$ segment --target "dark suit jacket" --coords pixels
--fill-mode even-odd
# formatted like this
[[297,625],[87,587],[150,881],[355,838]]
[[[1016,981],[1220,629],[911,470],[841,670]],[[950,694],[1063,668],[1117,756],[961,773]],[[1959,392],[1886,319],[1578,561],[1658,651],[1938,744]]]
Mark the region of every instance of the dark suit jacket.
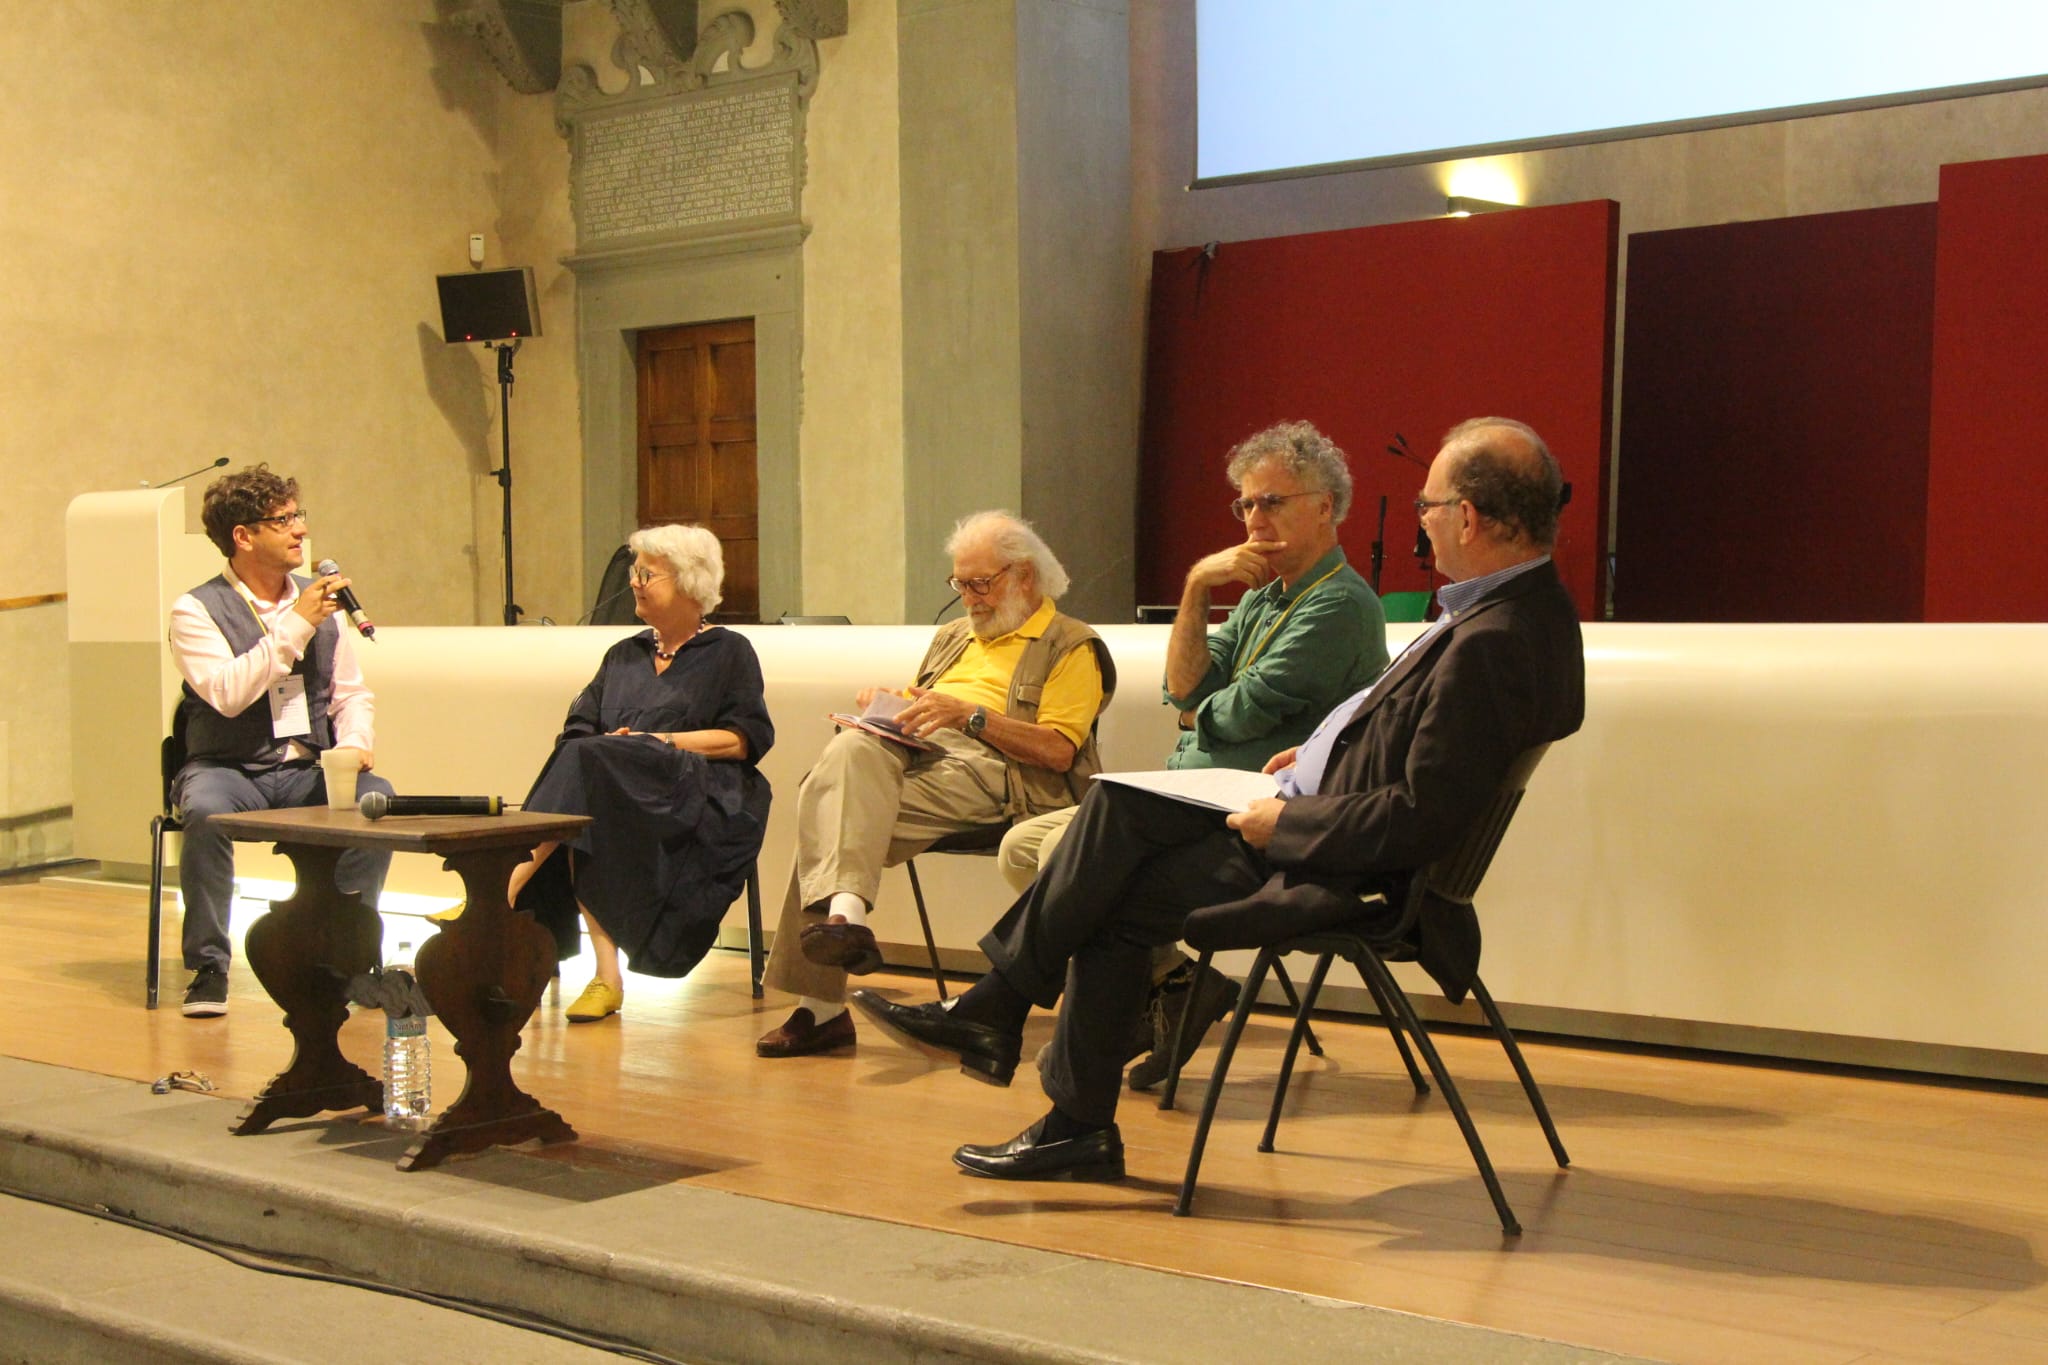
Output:
[[[1448,853],[1465,834],[1522,751],[1576,732],[1584,715],[1584,649],[1575,610],[1551,564],[1514,577],[1422,645],[1408,650],[1376,681],[1366,702],[1340,735],[1319,794],[1288,800],[1265,856],[1274,873],[1252,897],[1200,910],[1189,918],[1186,939],[1200,948],[1255,947],[1358,917],[1360,896],[1383,892],[1398,906],[1413,871]],[[1423,918],[1421,961],[1454,1000],[1461,999],[1478,967],[1478,924],[1470,909],[1437,902]]]

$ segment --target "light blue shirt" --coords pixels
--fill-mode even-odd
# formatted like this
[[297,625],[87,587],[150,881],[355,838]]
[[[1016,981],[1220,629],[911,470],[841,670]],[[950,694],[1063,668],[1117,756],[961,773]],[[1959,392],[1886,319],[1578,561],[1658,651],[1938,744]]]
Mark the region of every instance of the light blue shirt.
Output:
[[[1377,681],[1337,705],[1302,744],[1294,764],[1275,775],[1281,799],[1317,794],[1338,736],[1372,697]],[[1437,621],[1415,637],[1401,654],[1423,647],[1453,623],[1457,617],[1512,578],[1551,562],[1548,554],[1475,579],[1444,585],[1437,594],[1442,613]]]

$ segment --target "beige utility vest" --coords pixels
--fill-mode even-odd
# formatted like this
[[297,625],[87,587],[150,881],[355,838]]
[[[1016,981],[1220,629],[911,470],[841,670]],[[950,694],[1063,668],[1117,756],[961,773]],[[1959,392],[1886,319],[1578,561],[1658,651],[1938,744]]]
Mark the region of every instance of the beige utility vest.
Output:
[[[1010,718],[1036,724],[1045,683],[1060,660],[1077,647],[1093,646],[1103,684],[1100,711],[1108,705],[1116,686],[1115,668],[1105,642],[1086,624],[1056,611],[1041,636],[1028,642],[1011,679],[1003,713]],[[1064,773],[1022,763],[1003,754],[1007,773],[1006,812],[1012,822],[1079,803],[1093,773],[1101,770],[1096,725],[1092,725],[1070,768]],[[971,621],[961,617],[938,630],[919,669],[915,684],[926,688],[961,658],[973,638]]]

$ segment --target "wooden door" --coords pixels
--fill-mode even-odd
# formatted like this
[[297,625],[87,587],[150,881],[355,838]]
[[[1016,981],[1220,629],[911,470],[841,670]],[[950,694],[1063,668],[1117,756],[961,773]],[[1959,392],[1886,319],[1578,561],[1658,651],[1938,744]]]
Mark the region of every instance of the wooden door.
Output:
[[694,523],[710,529],[722,543],[725,565],[723,600],[715,619],[752,622],[760,619],[754,320],[745,318],[640,332],[637,343],[638,417],[638,516],[641,526],[673,522]]

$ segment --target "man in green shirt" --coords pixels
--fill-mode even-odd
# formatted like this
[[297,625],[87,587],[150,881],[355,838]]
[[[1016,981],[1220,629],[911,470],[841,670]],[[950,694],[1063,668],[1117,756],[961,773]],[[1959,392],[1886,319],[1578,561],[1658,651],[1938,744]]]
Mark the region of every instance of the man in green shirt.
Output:
[[[1308,422],[1288,422],[1255,433],[1230,452],[1225,470],[1238,495],[1231,510],[1246,527],[1246,540],[1205,557],[1189,569],[1168,646],[1163,698],[1180,712],[1181,737],[1166,766],[1261,769],[1270,755],[1303,742],[1332,706],[1360,690],[1384,669],[1388,660],[1383,609],[1367,582],[1348,565],[1336,532],[1351,503],[1352,483],[1344,452]],[[1197,1011],[1189,1049],[1235,1000],[1235,986],[1213,969],[1200,981],[1178,949],[1167,946],[1155,964],[1155,1008],[1150,1013],[1153,1054],[1131,1070],[1131,1087],[1148,1090],[1166,1075],[1169,1045],[1184,1009]],[[1074,814],[1071,808],[1018,824],[1004,841],[1000,855],[1004,874],[1021,892],[1050,854]],[[1214,633],[1208,629],[1212,592],[1235,583],[1249,589]]]

